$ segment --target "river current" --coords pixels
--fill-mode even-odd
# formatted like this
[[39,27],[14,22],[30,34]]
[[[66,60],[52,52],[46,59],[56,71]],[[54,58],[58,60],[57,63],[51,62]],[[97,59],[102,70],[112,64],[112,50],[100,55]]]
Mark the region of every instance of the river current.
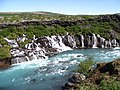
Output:
[[88,57],[93,57],[93,59],[97,62],[108,62],[120,57],[120,49],[81,49],[77,50],[71,50],[60,53],[49,58],[45,60],[34,60],[27,62],[25,62],[18,64],[13,65],[9,68],[4,70],[0,70],[0,90],[61,90],[61,88],[67,81],[69,77],[73,74],[75,69],[79,63],[80,61],[84,60]]

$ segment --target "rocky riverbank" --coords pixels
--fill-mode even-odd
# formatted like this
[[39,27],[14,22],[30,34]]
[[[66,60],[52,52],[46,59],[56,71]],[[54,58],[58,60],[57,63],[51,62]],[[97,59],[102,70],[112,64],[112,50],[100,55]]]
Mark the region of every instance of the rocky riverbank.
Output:
[[91,74],[87,77],[86,77],[82,74],[78,73],[70,77],[68,81],[63,88],[63,90],[91,90],[89,89],[94,90],[119,90],[120,88],[120,59],[115,59],[117,60],[113,60],[112,62],[104,63],[106,62],[101,63],[97,63],[97,65],[95,69],[91,71]]
[[120,42],[119,40],[115,38],[111,39],[108,40],[104,38],[97,34],[93,34],[85,35],[79,34],[81,35],[71,35],[59,36],[61,35],[54,36],[50,36],[38,37],[38,38],[34,36],[31,41],[31,42],[26,43],[24,46],[24,48],[20,47],[19,43],[18,42],[24,43],[26,39],[27,40],[31,40],[26,37],[28,36],[23,35],[22,37],[18,37],[17,40],[11,40],[7,38],[4,38],[12,48],[11,47],[10,53],[12,58],[11,59],[11,64],[22,63],[20,62],[30,61],[36,59],[47,59],[47,58],[56,54],[60,52],[62,52],[68,50],[84,48],[109,48],[118,47],[120,46]]

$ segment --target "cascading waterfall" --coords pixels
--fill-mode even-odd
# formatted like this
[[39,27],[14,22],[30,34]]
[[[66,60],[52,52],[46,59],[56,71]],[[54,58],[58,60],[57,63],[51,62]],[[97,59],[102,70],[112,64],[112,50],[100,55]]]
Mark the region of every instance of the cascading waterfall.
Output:
[[97,48],[97,36],[96,38],[95,34],[93,34],[93,48]]
[[112,42],[111,42],[113,47],[119,47],[119,45],[117,41],[115,40],[117,39],[113,39]]
[[76,44],[74,36],[72,36],[68,35],[68,41],[71,45],[72,43],[72,48],[76,48]]
[[59,41],[59,45],[62,50],[63,51],[72,50],[70,47],[66,46],[65,45],[62,41],[62,37],[60,36],[58,36]]
[[108,48],[108,41],[105,41],[105,43],[104,48]]
[[[27,43],[25,46],[25,49],[18,48],[14,48],[14,44],[13,47],[13,49],[11,51],[12,56],[16,57],[12,60],[14,62],[12,63],[17,63],[27,61],[29,61],[33,59],[41,59],[45,58],[44,59],[48,58],[48,57],[60,52],[70,50],[76,48],[82,48],[80,47],[85,48],[85,47],[87,48],[91,47],[92,48],[106,48],[119,47],[119,45],[118,40],[114,39],[111,39],[107,40],[99,35],[100,34],[94,35],[96,34],[88,35],[84,35],[80,34],[79,36],[71,35],[67,34],[69,35],[63,36],[59,36],[61,35],[55,36],[48,36],[40,38],[35,38],[37,37],[33,36],[33,39],[31,43]],[[9,44],[13,43],[13,40],[9,40],[7,39],[5,40],[9,42]],[[21,42],[24,42],[22,41],[24,40],[20,39]],[[14,42],[18,42],[16,41],[14,40]],[[26,40],[28,40],[27,37]]]
[[82,46],[80,47],[84,48],[85,47],[84,44],[84,37],[81,33],[80,37],[81,35],[81,42]]
[[104,45],[105,39],[103,38],[101,38],[102,42],[101,48],[104,48],[106,46]]
[[62,37],[60,36],[50,36],[52,37],[47,37],[47,38],[49,41],[49,46],[50,44],[52,48],[56,48],[58,52],[66,51],[67,50],[71,50],[71,48],[67,46],[65,46],[65,45],[62,41]]
[[112,47],[110,39],[109,38],[108,44],[109,42],[109,48],[111,48]]
[[30,61],[29,57],[27,56],[25,56],[28,62],[29,61]]

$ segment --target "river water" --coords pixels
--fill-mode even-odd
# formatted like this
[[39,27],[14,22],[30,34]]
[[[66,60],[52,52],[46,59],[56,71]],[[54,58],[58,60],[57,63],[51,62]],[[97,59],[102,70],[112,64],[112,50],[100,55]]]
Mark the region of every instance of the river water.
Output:
[[53,56],[46,60],[34,60],[27,62],[19,63],[21,64],[12,65],[11,68],[6,69],[4,70],[0,70],[0,90],[61,90],[61,86],[63,86],[67,80],[74,72],[73,72],[75,68],[77,68],[78,63],[88,57],[93,57],[96,62],[105,62],[112,61],[112,60],[120,57],[120,49],[82,49],[78,50],[72,50],[63,52]]

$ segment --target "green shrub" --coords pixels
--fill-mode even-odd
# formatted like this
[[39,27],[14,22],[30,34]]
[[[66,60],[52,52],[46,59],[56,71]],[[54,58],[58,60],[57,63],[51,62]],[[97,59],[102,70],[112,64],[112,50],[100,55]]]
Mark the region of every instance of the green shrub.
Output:
[[94,62],[93,58],[89,57],[83,61],[82,60],[78,66],[79,68],[78,67],[77,72],[81,73],[87,76],[89,76],[90,72],[90,70],[91,70],[93,65],[95,65],[95,60]]
[[100,83],[100,89],[98,90],[120,90],[120,82],[112,79],[108,79],[110,80],[102,80]]

